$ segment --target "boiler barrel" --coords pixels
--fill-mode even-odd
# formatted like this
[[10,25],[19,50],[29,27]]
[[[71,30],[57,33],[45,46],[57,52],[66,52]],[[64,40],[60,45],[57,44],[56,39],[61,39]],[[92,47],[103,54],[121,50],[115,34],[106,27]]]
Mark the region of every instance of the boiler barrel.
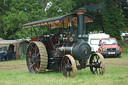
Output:
[[58,49],[62,52],[61,53],[63,52],[64,55],[68,54],[72,55],[75,59],[79,60],[80,59],[88,59],[91,53],[91,48],[88,44],[84,42],[85,43],[80,42],[74,43],[70,45],[64,45]]

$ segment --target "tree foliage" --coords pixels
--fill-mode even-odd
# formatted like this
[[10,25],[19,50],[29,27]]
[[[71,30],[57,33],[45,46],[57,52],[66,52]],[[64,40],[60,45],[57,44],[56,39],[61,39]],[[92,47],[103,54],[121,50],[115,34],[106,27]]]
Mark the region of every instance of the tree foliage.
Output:
[[62,0],[64,1],[60,0],[49,0],[49,3],[51,3],[51,6],[46,10],[47,16],[47,17],[51,17],[60,15],[64,15],[70,13],[75,11],[72,11],[74,5],[75,5],[74,1],[70,0]]
[[120,9],[117,7],[115,3],[110,0],[110,1],[106,3],[104,8],[102,10],[102,14],[104,22],[103,24],[105,24],[103,26],[106,33],[109,34],[110,34],[111,37],[116,37],[114,38],[120,39],[120,31],[125,29],[125,22],[124,24],[125,19],[123,14],[122,14]]
[[[111,35],[111,37],[115,37],[118,39],[120,39],[120,31],[123,30],[128,30],[128,8],[128,4],[127,0],[0,0],[0,37],[7,39],[16,39],[24,37],[26,37],[31,34],[27,31],[31,31],[29,30],[24,30],[26,31],[21,30],[21,26],[26,23],[38,20],[40,20],[57,16],[64,15],[70,13],[75,12],[76,9],[82,8],[86,10],[86,13],[91,15],[96,18],[95,19],[94,22],[86,25],[87,29],[88,32],[93,31],[98,31],[103,30],[107,33]],[[27,34],[24,34],[25,33]]]
[[[118,4],[119,8],[121,9],[123,14],[124,14],[125,18],[125,24],[127,28],[128,26],[128,0],[126,1],[127,0],[122,0],[121,3]],[[127,30],[128,32],[128,29]]]
[[32,21],[39,20],[43,18],[43,16],[46,16],[45,12],[43,10],[39,5],[39,2],[34,0],[12,0],[12,2],[8,4],[8,11],[6,11],[4,15],[3,14],[1,18],[3,23],[3,25],[2,23],[1,30],[3,27],[3,34],[5,39],[16,39],[20,37],[21,37],[20,30],[21,32],[21,25],[23,25],[25,23]]

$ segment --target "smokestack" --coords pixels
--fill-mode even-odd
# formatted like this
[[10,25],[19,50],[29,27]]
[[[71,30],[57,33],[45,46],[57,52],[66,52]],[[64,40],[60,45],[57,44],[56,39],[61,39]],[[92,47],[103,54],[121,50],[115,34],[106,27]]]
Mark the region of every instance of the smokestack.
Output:
[[83,31],[84,27],[84,15],[85,11],[83,10],[76,10],[77,17],[78,27],[78,38],[83,38],[84,30]]

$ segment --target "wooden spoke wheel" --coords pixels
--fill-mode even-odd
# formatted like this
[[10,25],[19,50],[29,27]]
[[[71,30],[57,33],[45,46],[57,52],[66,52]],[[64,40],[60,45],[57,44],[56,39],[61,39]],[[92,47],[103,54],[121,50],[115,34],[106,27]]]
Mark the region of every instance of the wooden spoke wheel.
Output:
[[47,68],[48,58],[47,52],[45,47],[43,43],[41,42],[35,41],[37,42],[33,42],[29,43],[27,50],[26,57],[26,61],[28,69],[29,72],[34,73],[41,73],[45,72],[46,68]]
[[76,75],[76,64],[74,58],[70,55],[65,55],[62,60],[61,63],[62,66],[61,67],[63,74],[65,77],[75,77]]
[[92,54],[90,58],[90,63],[89,61],[90,65],[90,69],[93,74],[99,74],[103,75],[105,71],[104,58],[100,53],[95,53],[93,54]]

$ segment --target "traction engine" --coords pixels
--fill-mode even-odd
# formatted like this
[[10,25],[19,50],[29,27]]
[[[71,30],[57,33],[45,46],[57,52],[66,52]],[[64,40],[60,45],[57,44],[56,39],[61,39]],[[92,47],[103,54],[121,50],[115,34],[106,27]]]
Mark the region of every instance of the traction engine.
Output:
[[[58,17],[50,18],[51,19],[42,20],[30,23],[25,24],[21,27],[24,28],[28,28],[38,26],[50,26],[51,28],[64,27],[68,26],[68,28],[66,29],[64,28],[59,30],[59,32],[55,34],[51,34],[47,35],[42,34],[38,39],[37,41],[31,41],[27,47],[26,58],[27,65],[29,72],[34,73],[43,73],[47,70],[45,69],[52,70],[62,70],[63,75],[66,77],[75,77],[76,73],[76,70],[80,70],[86,68],[86,67],[90,67],[91,72],[94,74],[103,74],[105,70],[104,64],[104,60],[103,56],[99,53],[91,53],[91,48],[89,44],[84,40],[86,40],[86,36],[84,34],[84,28],[85,23],[94,21],[92,20],[94,19],[90,16],[85,14],[84,10],[76,10],[76,13],[74,13]],[[72,26],[77,25],[77,28]],[[89,61],[89,65],[88,63],[88,59],[90,59]]]

